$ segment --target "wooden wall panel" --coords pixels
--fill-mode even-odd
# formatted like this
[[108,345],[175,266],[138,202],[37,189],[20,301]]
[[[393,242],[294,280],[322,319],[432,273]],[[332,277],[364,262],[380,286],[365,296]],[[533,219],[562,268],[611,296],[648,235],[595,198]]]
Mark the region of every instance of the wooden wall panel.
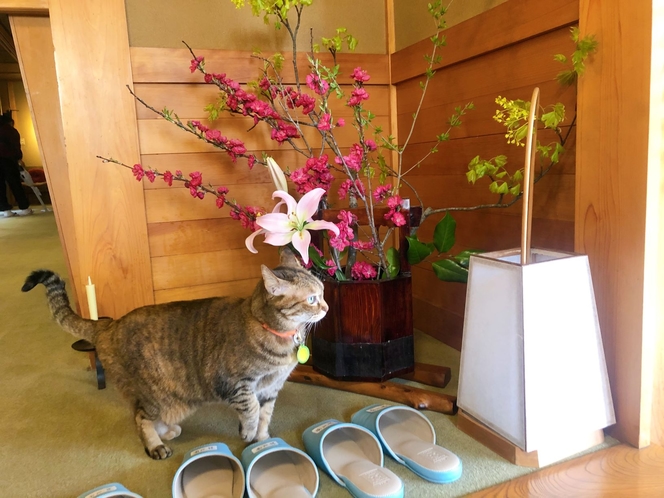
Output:
[[[153,183],[144,178],[145,207],[156,302],[197,298],[230,293],[244,295],[250,293],[258,280],[261,263],[274,267],[277,261],[275,248],[256,241],[257,255],[249,253],[245,246],[245,239],[250,233],[238,222],[231,219],[227,208],[217,209],[213,198],[193,199],[187,189],[176,183],[171,188],[159,178]],[[173,111],[184,121],[198,119],[227,136],[243,140],[249,152],[261,156],[265,150],[285,169],[293,170],[305,166],[306,158],[287,145],[280,145],[270,139],[268,128],[260,126],[248,132],[253,126],[253,120],[239,116],[226,116],[212,122],[206,121],[205,105],[217,99],[218,92],[215,86],[203,83],[200,74],[191,74],[189,70],[189,53],[183,50],[134,48],[131,52],[136,94],[157,109],[167,108]],[[265,166],[256,165],[250,171],[244,158],[235,162],[225,153],[174,126],[136,102],[142,164],[163,171],[181,170],[186,176],[193,171],[201,171],[205,184],[229,187],[228,197],[242,204],[262,207],[269,211],[275,202],[270,197],[275,188]],[[387,131],[390,123],[390,92],[388,84],[387,55],[346,55],[340,58],[342,70],[349,74],[354,67],[360,66],[368,70],[372,77],[368,89],[370,96],[367,106],[377,116],[375,122]],[[259,65],[245,52],[206,50],[199,54],[205,56],[208,71],[225,72],[241,84],[257,77]],[[357,140],[357,133],[350,123],[351,112],[345,105],[345,101],[332,98],[330,104],[334,118],[345,117],[348,123],[346,127],[337,129],[334,134],[343,151]],[[305,136],[311,144],[319,144],[318,131],[305,128]],[[333,193],[338,189],[339,180],[332,184]],[[300,55],[303,69],[305,59]]]
[[[151,48],[147,47],[131,47],[132,68],[135,83],[198,83],[201,79],[201,73],[191,73],[189,68],[192,57],[190,52],[186,49]],[[252,51],[211,50],[194,50],[197,56],[204,57],[207,71],[226,74],[235,81],[242,83],[255,80],[259,71],[262,67],[262,62],[252,56]],[[372,76],[367,85],[384,85],[389,83],[388,55],[349,53],[340,53],[337,58],[343,74],[349,75],[355,67],[360,66]],[[285,54],[283,77],[285,83],[293,83],[292,56]],[[300,68],[307,68],[307,53],[298,53],[298,64]],[[333,63],[331,57],[320,53],[320,60],[328,67],[332,67]],[[341,75],[339,83],[344,83]],[[299,78],[304,81],[301,73]]]
[[[497,107],[496,96],[529,100],[534,86],[540,86],[543,106],[559,102],[566,105],[569,125],[576,101],[575,88],[561,89],[554,77],[563,67],[552,59],[555,53],[571,54],[573,47],[568,28],[578,17],[578,1],[552,3],[529,0],[512,0],[446,31],[448,46],[442,49],[443,62],[431,82],[404,158],[404,168],[408,168],[424,156],[435,144],[435,136],[448,129],[447,120],[457,107],[472,101],[476,108],[462,118],[463,126],[452,131],[452,139],[438,147],[439,152],[430,156],[406,178],[416,188],[425,207],[461,207],[496,202],[497,198],[488,191],[488,181],[482,179],[474,186],[467,183],[465,175],[469,161],[477,154],[486,159],[502,154],[507,155],[511,171],[523,168],[524,148],[506,145],[504,127],[492,119]],[[572,251],[574,238],[575,202],[574,129],[564,159],[536,186],[534,198],[533,246]],[[416,327],[459,349],[461,343],[465,297],[465,285],[438,282],[429,263],[421,263],[414,271],[413,287]],[[457,221],[457,243],[452,252],[468,249],[496,250],[520,246],[521,201],[508,208],[452,213]],[[400,142],[407,136],[421,96],[419,83],[423,79],[421,57],[431,43],[426,40],[392,55],[392,77],[397,89],[397,124]],[[427,220],[419,232],[422,240],[430,240],[435,224],[443,215],[436,215]],[[553,142],[554,133],[545,131],[539,136],[542,142]],[[507,24],[511,27],[498,35],[492,31]],[[404,187],[401,194],[409,196],[408,187]],[[443,300],[433,296],[450,295]]]
[[107,154],[134,162],[139,158],[135,105],[125,86],[132,83],[124,0],[50,0],[49,6],[66,154],[72,198],[72,221],[75,229],[81,280],[74,285],[83,285],[90,275],[96,286],[99,315],[118,317],[135,308],[153,302],[153,296],[143,190],[125,169],[102,163],[95,155]]
[[[443,59],[438,67],[446,67],[538,36],[549,31],[578,22],[579,8],[579,0],[560,0],[553,2],[526,0],[511,0],[455,26],[445,32],[449,45],[442,50]],[[392,55],[392,82],[396,84],[421,75],[426,67],[421,55],[430,53],[431,45],[428,39],[423,40]]]
[[[652,363],[648,358],[651,350],[644,350],[644,339],[653,332],[644,326],[644,300],[657,298],[645,292],[645,274],[651,274],[658,269],[645,266],[646,245],[647,230],[661,230],[661,226],[648,226],[646,214],[647,200],[659,208],[657,197],[648,199],[648,182],[658,178],[651,175],[650,168],[661,169],[660,157],[648,162],[651,61],[652,7],[659,2],[631,2],[623,0],[608,3],[597,0],[580,0],[580,28],[582,33],[596,34],[600,48],[579,85],[579,121],[577,146],[576,205],[575,249],[589,255],[617,420],[613,430],[616,437],[640,448],[650,443],[650,425],[652,385],[645,387],[643,383],[649,376]],[[661,137],[662,128],[661,121],[650,132],[652,137]],[[662,196],[661,184],[657,183],[650,192]],[[661,309],[662,304],[660,295],[656,305]],[[661,86],[655,95],[661,99]],[[661,250],[656,257],[661,260]]]

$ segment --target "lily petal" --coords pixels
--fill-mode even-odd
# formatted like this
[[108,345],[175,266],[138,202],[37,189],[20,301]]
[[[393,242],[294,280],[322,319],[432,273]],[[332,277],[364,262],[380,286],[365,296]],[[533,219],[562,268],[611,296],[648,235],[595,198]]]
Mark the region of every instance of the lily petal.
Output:
[[265,237],[265,243],[275,246],[282,246],[286,245],[291,242],[294,237],[293,236],[295,232],[291,232],[285,233],[267,233]]
[[272,213],[276,213],[280,212],[281,206],[286,206],[286,203],[283,201],[279,201],[275,206],[272,211]]
[[288,192],[287,180],[282,170],[277,163],[272,157],[267,157],[267,165],[273,182],[277,190]]
[[297,201],[289,194],[285,191],[278,190],[272,193],[272,198],[278,197],[282,199],[282,201],[286,203],[288,208],[288,213],[292,213],[296,212],[297,206]]
[[256,236],[266,233],[266,231],[262,229],[260,229],[255,231],[245,239],[245,244],[248,250],[253,253],[258,253],[254,246],[254,240]]
[[333,231],[338,237],[339,233],[339,230],[335,223],[321,220],[315,220],[304,225],[304,229],[309,230],[318,230],[325,229]]
[[294,233],[291,242],[294,248],[299,252],[302,257],[304,263],[307,264],[309,260],[308,250],[311,242],[311,234],[306,230],[302,230],[302,231]]
[[297,208],[296,215],[299,221],[310,221],[312,217],[318,210],[320,199],[325,194],[325,190],[321,188],[315,188],[303,196],[297,204]]
[[267,231],[272,232],[283,233],[292,231],[293,228],[290,224],[289,217],[284,213],[270,213],[263,215],[256,218],[256,224]]

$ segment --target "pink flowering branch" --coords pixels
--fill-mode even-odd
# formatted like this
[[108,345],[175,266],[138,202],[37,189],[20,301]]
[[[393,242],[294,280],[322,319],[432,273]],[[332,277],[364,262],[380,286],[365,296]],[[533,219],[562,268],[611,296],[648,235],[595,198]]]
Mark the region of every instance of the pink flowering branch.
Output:
[[241,222],[242,226],[252,231],[257,229],[256,218],[266,212],[263,208],[248,206],[244,207],[227,197],[229,189],[223,186],[216,188],[209,184],[204,186],[202,174],[196,171],[189,174],[189,178],[184,177],[182,171],[177,170],[173,173],[168,170],[161,172],[152,168],[147,168],[138,163],[130,166],[116,159],[96,156],[105,163],[111,163],[130,169],[138,182],[146,178],[153,184],[157,177],[161,177],[168,186],[172,186],[174,181],[183,183],[184,187],[188,188],[192,196],[201,200],[208,194],[215,196],[216,207],[220,209],[227,205],[230,210],[230,217]]

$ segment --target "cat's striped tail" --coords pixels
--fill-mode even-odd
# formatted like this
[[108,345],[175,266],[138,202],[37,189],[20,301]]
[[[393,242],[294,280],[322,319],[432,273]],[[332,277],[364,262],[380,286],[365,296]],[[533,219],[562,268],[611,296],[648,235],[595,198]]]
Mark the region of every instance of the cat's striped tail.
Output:
[[43,284],[46,288],[46,293],[49,307],[56,322],[66,331],[77,337],[84,339],[94,344],[97,330],[99,322],[82,318],[72,310],[65,288],[65,282],[55,273],[49,270],[35,270],[27,278],[21,290],[25,292],[29,291],[34,288],[37,284]]

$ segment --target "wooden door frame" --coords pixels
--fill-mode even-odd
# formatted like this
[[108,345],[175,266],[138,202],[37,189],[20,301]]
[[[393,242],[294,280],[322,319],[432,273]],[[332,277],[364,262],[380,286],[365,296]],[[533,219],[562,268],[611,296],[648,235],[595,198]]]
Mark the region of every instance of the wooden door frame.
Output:
[[[0,13],[9,14],[14,19],[30,16],[48,17],[56,62],[57,95],[59,99],[59,116],[51,115],[44,119],[62,130],[61,148],[65,162],[44,157],[44,166],[51,180],[49,184],[63,247],[69,268],[72,285],[82,316],[89,316],[85,295],[85,286],[89,275],[96,285],[99,314],[116,318],[142,305],[154,303],[154,298],[143,187],[121,168],[103,164],[96,155],[114,155],[131,164],[140,161],[135,103],[125,86],[132,84],[127,24],[124,0],[91,0],[82,4],[73,0],[0,0]],[[55,174],[65,175],[67,188],[55,181]],[[34,74],[21,74],[26,85],[26,77],[35,82],[38,76]],[[103,130],[96,134],[85,134],[80,130]],[[90,52],[97,53],[98,57],[90,57]],[[39,121],[45,116],[32,116]],[[101,73],[104,78],[94,78]]]

